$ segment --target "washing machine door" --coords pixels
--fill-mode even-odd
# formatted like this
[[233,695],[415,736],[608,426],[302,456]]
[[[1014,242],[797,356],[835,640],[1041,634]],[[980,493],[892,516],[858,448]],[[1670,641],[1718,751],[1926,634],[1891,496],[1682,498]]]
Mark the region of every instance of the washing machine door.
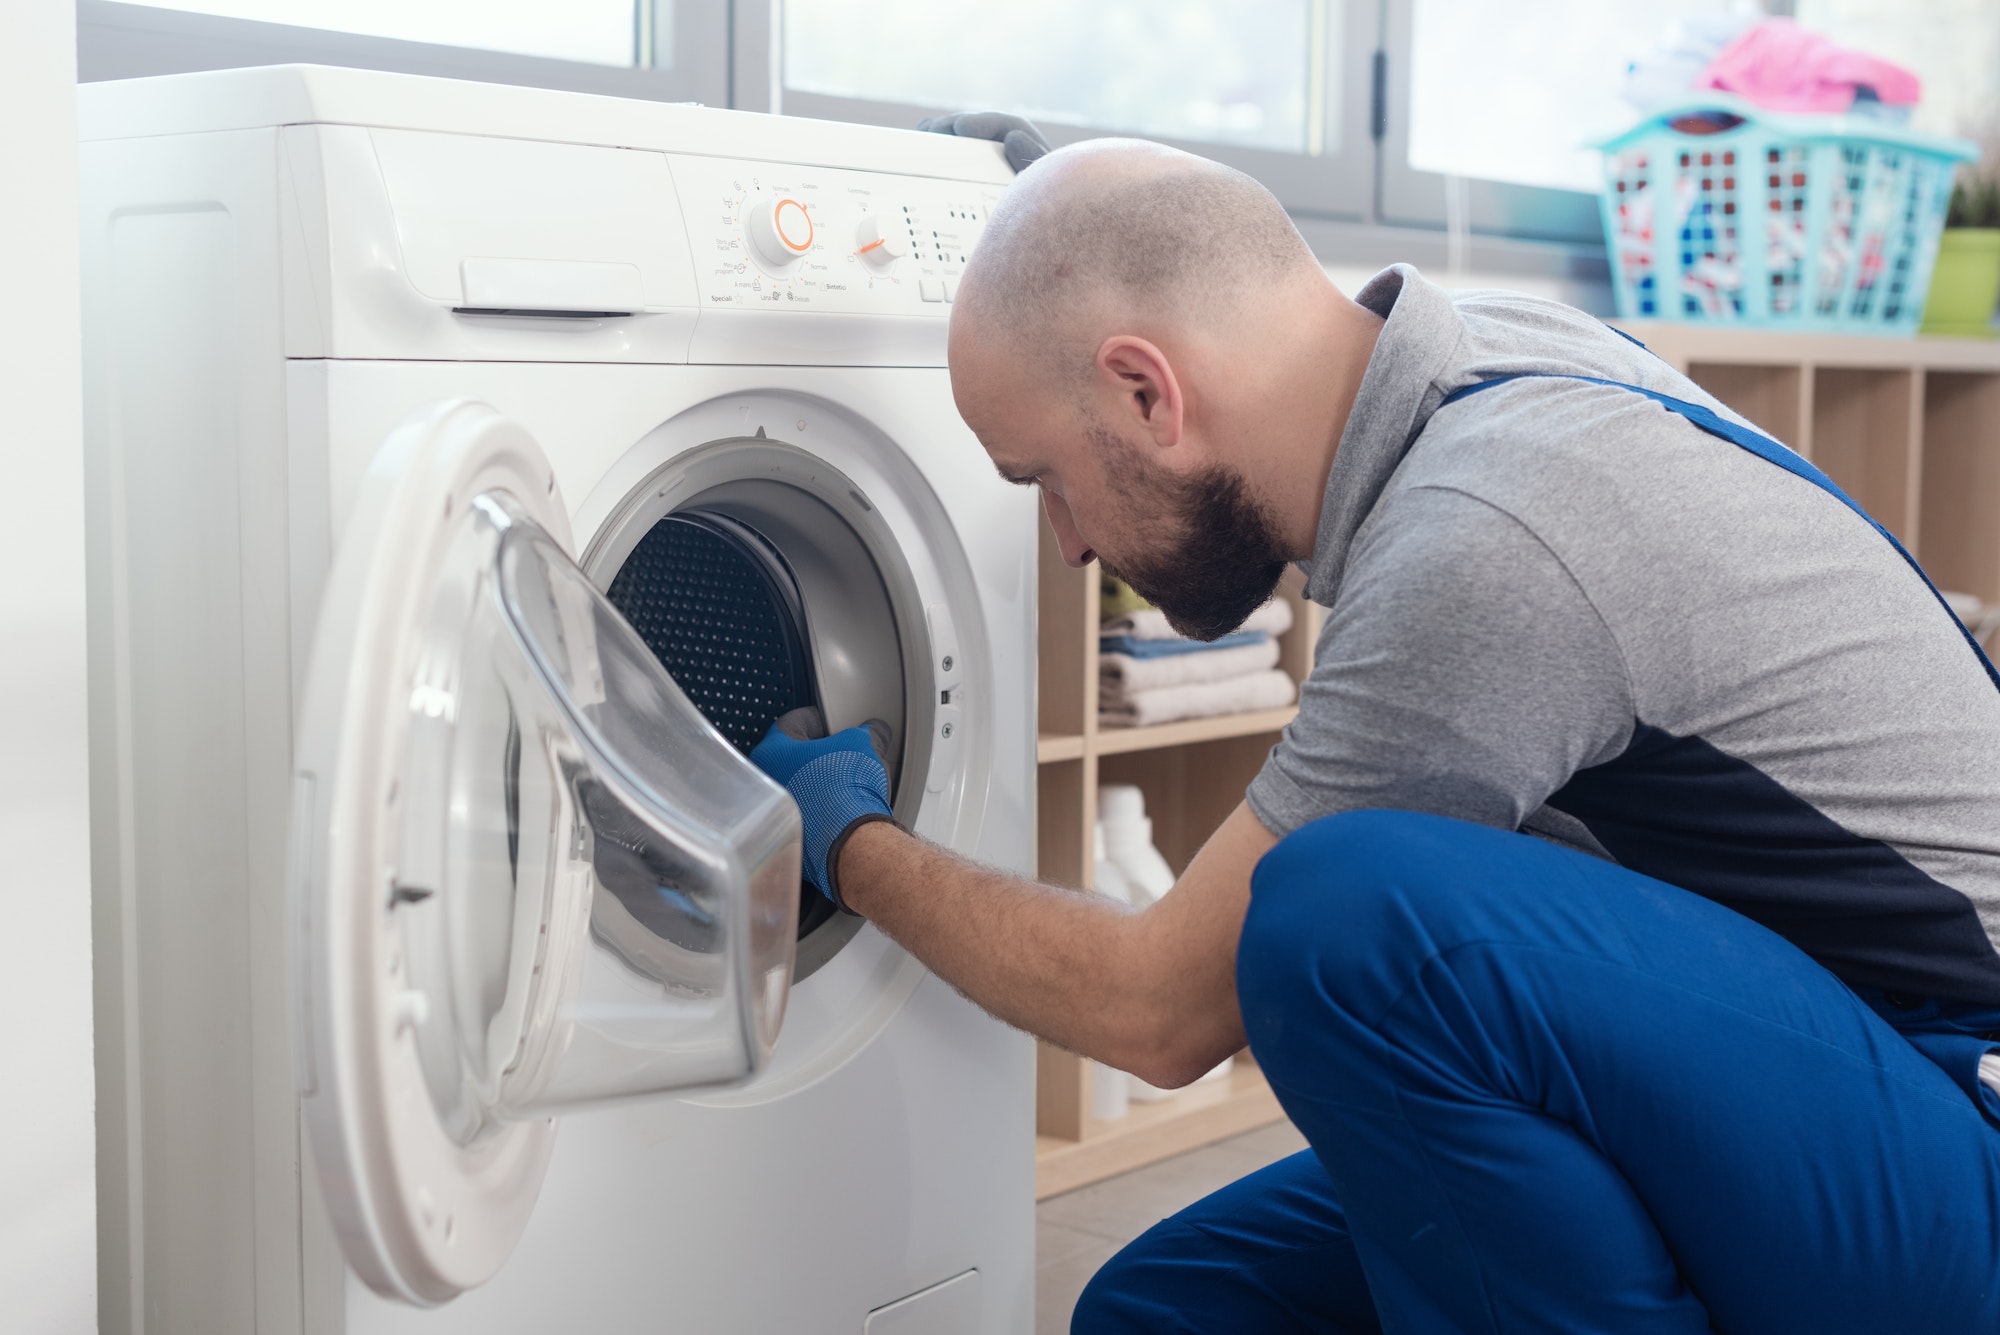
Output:
[[754,1074],[772,1053],[789,989],[798,909],[799,823],[795,805],[702,718],[635,633],[571,561],[567,518],[547,460],[529,436],[488,407],[464,401],[441,405],[398,428],[375,457],[334,560],[317,626],[296,734],[291,877],[297,959],[298,1077],[323,1191],[351,1265],[377,1291],[418,1304],[440,1304],[495,1273],[525,1228],[546,1170],[558,1111],[635,1095],[727,1083]]

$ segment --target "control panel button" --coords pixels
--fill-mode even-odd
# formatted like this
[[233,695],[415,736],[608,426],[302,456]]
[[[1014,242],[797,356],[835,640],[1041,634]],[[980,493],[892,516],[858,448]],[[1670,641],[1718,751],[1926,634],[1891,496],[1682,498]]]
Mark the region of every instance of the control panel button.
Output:
[[871,267],[884,272],[909,253],[908,233],[897,231],[892,224],[885,223],[878,215],[871,213],[862,218],[856,228],[856,253]]
[[958,284],[955,279],[947,278],[943,280],[944,300],[948,303],[955,302]]
[[942,302],[946,299],[945,294],[945,286],[942,280],[931,278],[922,278],[919,283],[919,288],[921,299],[926,302]]
[[747,231],[751,246],[758,258],[774,268],[787,269],[812,248],[815,231],[813,220],[806,206],[798,200],[788,197],[768,202],[761,201],[749,212]]

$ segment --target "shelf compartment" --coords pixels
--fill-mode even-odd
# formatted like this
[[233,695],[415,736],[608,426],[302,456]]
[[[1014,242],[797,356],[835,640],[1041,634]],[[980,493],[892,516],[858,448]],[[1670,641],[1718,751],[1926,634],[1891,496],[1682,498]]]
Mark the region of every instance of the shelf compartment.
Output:
[[1814,421],[1810,411],[1814,378],[1812,368],[1795,365],[1769,366],[1729,364],[1695,361],[1688,365],[1686,375],[1717,399],[1790,448],[1811,458],[1817,446],[1813,439]]
[[[1226,1079],[1191,1086],[1158,1104],[1134,1104],[1126,1116],[1112,1121],[1085,1120],[1079,1139],[1038,1135],[1036,1149],[1036,1197],[1038,1201],[1152,1163],[1170,1156],[1283,1120],[1285,1115],[1262,1072],[1242,1052]],[[1080,1060],[1071,1058],[1072,1065],[1088,1069]]]
[[1204,740],[1190,740],[1166,749],[1105,755],[1099,765],[1098,784],[1125,783],[1137,785],[1144,793],[1147,813],[1152,822],[1154,845],[1179,877],[1202,845],[1243,800],[1246,790],[1279,736],[1274,727]]
[[1987,601],[2000,600],[2000,374],[1930,372],[1924,384],[1924,473],[1921,501],[1922,520],[1917,549],[1922,564],[1939,587],[1971,593]]
[[1074,889],[1089,888],[1093,859],[1092,840],[1095,818],[1095,759],[1086,756],[1039,765],[1037,776],[1036,807],[1037,874],[1040,880]]
[[1909,546],[1918,540],[1924,370],[1918,369],[1826,368],[1819,368],[1813,378],[1811,456],[1823,471],[1869,514]]

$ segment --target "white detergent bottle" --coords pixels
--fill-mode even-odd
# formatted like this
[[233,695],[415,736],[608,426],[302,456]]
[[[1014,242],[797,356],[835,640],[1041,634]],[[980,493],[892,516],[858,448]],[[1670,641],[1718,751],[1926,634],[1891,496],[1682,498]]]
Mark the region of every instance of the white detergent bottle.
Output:
[[[1143,791],[1135,785],[1111,784],[1100,786],[1097,859],[1100,889],[1107,864],[1122,874],[1131,891],[1126,901],[1141,908],[1159,899],[1172,889],[1176,879],[1169,865],[1152,842],[1152,824],[1145,811]],[[1133,1076],[1130,1080],[1130,1099],[1141,1102],[1157,1102],[1171,1097],[1174,1091],[1163,1089]],[[1225,1078],[1233,1067],[1233,1058],[1227,1058],[1200,1078],[1198,1083]]]
[[[1107,1121],[1125,1117],[1129,1109],[1128,1096],[1130,1078],[1125,1072],[1093,1060],[1090,1064],[1090,1115],[1093,1120]],[[1105,831],[1101,820],[1093,828],[1094,856],[1094,888],[1096,893],[1121,903],[1129,904],[1133,901],[1131,888],[1124,875],[1107,857]]]
[[1106,854],[1122,873],[1134,892],[1130,902],[1141,908],[1159,899],[1173,887],[1175,874],[1153,844],[1151,820],[1146,817],[1143,791],[1135,785],[1112,784],[1101,786],[1098,797],[1100,826],[1104,833]]
[[1129,1096],[1131,1077],[1118,1069],[1093,1060],[1090,1064],[1090,1117],[1097,1121],[1110,1121],[1125,1117],[1129,1110]]
[[[1123,904],[1133,905],[1135,901],[1133,889],[1126,874],[1107,854],[1107,836],[1104,824],[1101,820],[1096,822],[1093,831],[1094,859],[1094,892]],[[1140,907],[1146,901],[1139,901]]]

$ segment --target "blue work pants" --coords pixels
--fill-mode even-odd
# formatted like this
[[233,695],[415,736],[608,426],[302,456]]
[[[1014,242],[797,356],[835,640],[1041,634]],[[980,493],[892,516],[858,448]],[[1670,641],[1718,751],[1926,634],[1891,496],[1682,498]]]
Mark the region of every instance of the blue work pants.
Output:
[[1238,957],[1238,989],[1252,1050],[1311,1149],[1242,1180],[1154,1227],[1105,1266],[1077,1304],[1076,1333],[1559,1332],[1581,1335],[1956,1335],[2000,1331],[2000,1108],[1972,1074],[2000,1014],[1856,993],[1773,932],[1689,892],[1523,835],[1408,813],[1360,812],[1325,818],[1286,837],[1258,866]]

